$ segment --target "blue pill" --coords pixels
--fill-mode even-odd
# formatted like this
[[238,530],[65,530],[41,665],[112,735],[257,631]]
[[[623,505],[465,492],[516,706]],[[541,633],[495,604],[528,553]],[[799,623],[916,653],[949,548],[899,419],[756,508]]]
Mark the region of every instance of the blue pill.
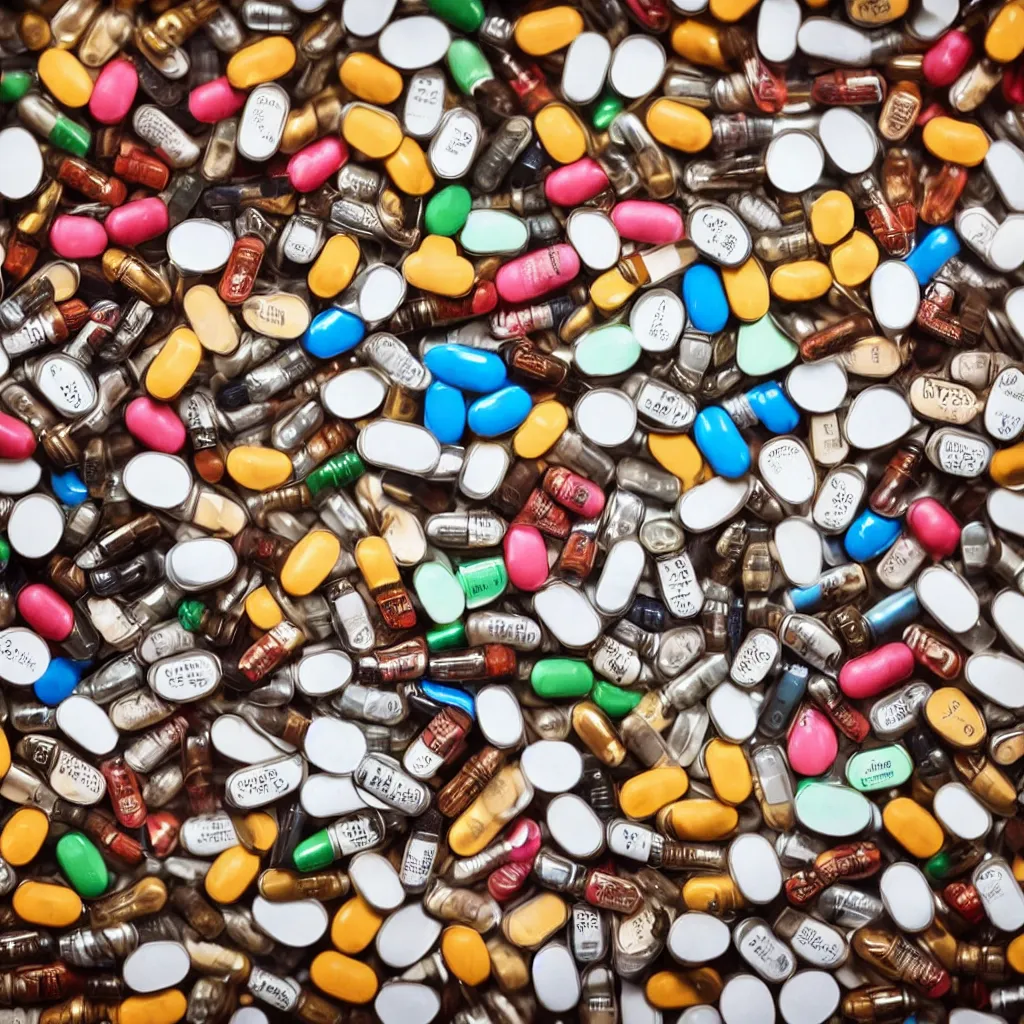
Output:
[[717,271],[709,265],[698,263],[690,267],[683,276],[682,295],[689,320],[695,329],[709,333],[715,333],[725,328],[729,315],[729,306],[721,279]]
[[868,509],[863,512],[851,523],[844,536],[844,546],[848,557],[858,562],[867,562],[877,557],[887,550],[901,533],[901,520],[880,516]]
[[824,595],[823,587],[819,584],[814,584],[807,587],[794,587],[786,591],[786,597],[795,612],[813,614],[821,605]]
[[81,504],[89,498],[88,490],[77,471],[72,468],[63,473],[51,472],[51,488],[54,494],[61,503],[68,506],[76,506]]
[[697,416],[693,431],[694,440],[698,448],[718,475],[728,478],[737,478],[742,476],[750,469],[751,459],[749,448],[733,421],[721,406],[712,406],[705,409]]
[[494,437],[507,433],[522,424],[531,411],[532,403],[530,394],[520,387],[511,385],[474,401],[469,409],[468,422],[470,429],[480,437]]
[[795,430],[800,421],[800,413],[790,400],[779,383],[774,381],[769,381],[761,384],[746,393],[746,397],[750,404],[753,412],[761,424],[774,434],[787,434]]
[[961,244],[956,232],[946,226],[939,226],[934,228],[918,242],[916,246],[905,259],[906,264],[911,267],[921,285],[928,284],[941,267],[960,252]]
[[460,689],[424,680],[421,684],[422,693],[430,699],[440,703],[459,708],[475,720],[475,701],[473,695]]
[[302,344],[306,351],[317,358],[329,359],[352,349],[365,337],[365,323],[357,316],[347,311],[334,307],[322,311],[313,318],[302,339]]
[[864,613],[865,620],[876,638],[904,627],[920,618],[921,609],[915,588],[911,586],[886,597]]
[[440,381],[434,381],[427,389],[424,408],[424,422],[426,427],[441,444],[456,444],[462,437],[466,423],[466,406],[464,397],[459,390]]
[[49,666],[44,673],[33,685],[36,697],[46,705],[56,706],[71,694],[84,674],[91,666],[91,661],[76,661],[62,657],[51,658]]
[[506,371],[504,361],[494,353],[458,344],[443,344],[430,349],[424,358],[424,362],[433,375],[448,385],[473,392],[488,394],[502,387],[506,382]]

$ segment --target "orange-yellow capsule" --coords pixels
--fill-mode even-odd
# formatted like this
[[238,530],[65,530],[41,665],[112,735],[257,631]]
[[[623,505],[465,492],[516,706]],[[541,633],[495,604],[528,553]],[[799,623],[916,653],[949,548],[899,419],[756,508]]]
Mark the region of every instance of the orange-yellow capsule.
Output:
[[204,879],[205,890],[212,900],[221,904],[229,904],[238,900],[256,879],[261,865],[259,856],[238,845],[221,852],[214,861]]
[[724,803],[735,806],[741,804],[751,795],[753,784],[750,768],[741,746],[716,738],[709,743],[704,752],[706,768],[716,796]]
[[551,103],[540,110],[535,116],[534,125],[538,137],[546,152],[557,162],[563,164],[572,163],[586,155],[587,147],[587,134],[577,115],[562,103]]
[[723,284],[730,309],[737,318],[743,322],[754,323],[767,314],[771,298],[768,278],[762,265],[756,256],[751,255],[743,264],[734,268],[721,267]]
[[429,234],[423,241],[418,250],[408,255],[402,265],[403,274],[409,283],[422,290],[450,297],[459,297],[467,294],[473,286],[475,271],[472,263],[459,255],[455,241],[449,237]]
[[486,945],[482,937],[476,930],[463,925],[453,925],[445,928],[441,938],[441,952],[445,962],[452,974],[466,985],[482,985],[490,976],[491,968],[490,956]]
[[838,190],[829,190],[818,197],[810,208],[810,224],[812,233],[816,241],[823,245],[830,246],[837,243],[847,236],[854,226],[855,212],[852,201],[847,194]]
[[551,448],[568,427],[569,419],[567,407],[554,400],[549,400],[534,405],[526,419],[517,430],[513,437],[513,448],[517,456],[528,459],[539,458]]
[[869,27],[876,27],[888,24],[904,16],[909,8],[909,0],[886,0],[882,4],[875,0],[847,0],[846,7],[847,13],[851,21],[858,25]]
[[676,766],[666,766],[652,769],[633,776],[622,785],[619,795],[620,808],[629,818],[640,819],[651,816],[668,804],[681,798],[686,792],[689,786],[688,775],[683,768]]
[[394,153],[402,143],[403,135],[400,122],[394,115],[377,107],[362,103],[354,103],[346,111],[342,121],[341,132],[347,143],[372,159],[384,159]]
[[132,996],[124,1000],[117,1008],[117,1019],[120,1024],[175,1024],[184,1017],[187,1007],[187,999],[178,989],[168,989],[156,993]]
[[637,290],[638,285],[627,280],[617,268],[614,267],[598,276],[591,285],[589,293],[591,301],[598,310],[607,314],[614,312],[623,306]]
[[494,777],[476,799],[453,822],[448,833],[448,845],[453,853],[461,857],[472,856],[484,849],[497,835],[510,819],[516,808],[530,792],[529,785],[520,769],[519,763],[504,766]]
[[772,294],[783,301],[796,302],[804,302],[819,298],[827,293],[832,284],[832,276],[827,265],[815,260],[800,260],[778,266],[772,273],[770,283]]
[[501,928],[504,937],[515,946],[524,949],[535,949],[563,927],[568,919],[569,911],[567,903],[553,892],[541,892],[506,912],[503,918]]
[[887,832],[915,858],[924,859],[931,857],[942,847],[945,837],[942,827],[929,811],[908,797],[897,797],[889,802],[882,811],[883,824]]
[[343,953],[352,955],[360,953],[369,946],[374,939],[384,920],[361,896],[356,895],[341,905],[335,914],[332,923],[330,937],[335,947]]
[[12,906],[16,914],[25,922],[45,927],[64,928],[76,923],[82,915],[82,900],[74,890],[63,885],[29,879],[21,882],[15,890],[12,899]]
[[10,768],[12,759],[10,747],[6,735],[0,732],[0,737],[3,737],[0,741],[0,779],[5,776]]
[[989,25],[985,37],[984,43],[987,56],[998,63],[1008,63],[1017,59],[1024,51],[1024,5],[1018,0],[1010,0],[998,12]]
[[266,586],[261,586],[248,595],[245,602],[245,612],[249,619],[256,628],[264,631],[268,631],[281,622],[284,617],[279,605]]
[[369,103],[387,106],[399,98],[403,88],[403,81],[400,72],[371,54],[363,52],[353,52],[348,54],[342,62],[339,71],[340,81],[345,88],[360,99]]
[[359,263],[361,252],[358,241],[350,235],[338,234],[329,238],[307,275],[307,283],[311,292],[317,297],[323,299],[333,298],[345,289],[353,278]]
[[736,884],[728,874],[694,876],[684,883],[682,893],[684,903],[688,909],[709,913],[721,916],[726,914],[730,911],[742,908],[745,902]]
[[296,62],[296,50],[289,37],[277,35],[263,38],[237,51],[228,61],[226,75],[231,85],[237,89],[250,89],[257,85],[273,81],[287,75],[293,68]]
[[669,835],[681,840],[712,841],[721,839],[728,835],[737,827],[739,816],[735,808],[712,799],[694,798],[677,801],[660,811],[657,818],[658,827]]
[[[1007,963],[1015,973],[1024,973],[1024,932],[1014,938],[1007,947],[1006,952]],[[1015,876],[1019,882],[1022,878],[1015,873]]]
[[384,163],[385,168],[392,181],[398,189],[408,195],[417,196],[426,195],[434,186],[435,180],[423,150],[414,138],[406,136],[397,149]]
[[310,978],[316,986],[328,995],[346,1002],[356,1004],[365,1004],[374,998],[378,989],[378,979],[372,968],[366,964],[336,951],[330,950],[319,953],[310,964]]
[[685,19],[677,23],[671,35],[671,46],[678,55],[695,64],[711,67],[723,72],[730,70],[730,65],[723,55],[721,47],[721,34],[723,30],[716,26],[694,19]]
[[514,30],[514,39],[516,44],[523,52],[533,56],[543,56],[567,47],[584,29],[584,22],[582,16],[574,7],[564,6],[556,6],[522,15],[516,22]]
[[999,486],[1013,488],[1024,485],[1024,442],[996,451],[990,463],[989,472],[992,479]]
[[186,292],[182,301],[184,313],[203,348],[218,355],[226,355],[234,352],[240,342],[240,334],[237,321],[214,288],[208,285],[195,285]]
[[340,541],[334,534],[324,530],[313,530],[297,542],[289,554],[280,574],[280,582],[285,591],[292,596],[305,596],[311,593],[324,582],[336,563],[341,551]]
[[708,471],[702,455],[690,436],[679,434],[665,434],[649,433],[648,438],[648,445],[651,455],[660,466],[680,479],[684,491],[690,489],[706,479]]
[[645,995],[649,1003],[657,1009],[679,1009],[691,1006],[710,1004],[717,1000],[721,992],[722,982],[720,975],[712,968],[701,968],[689,971],[660,971],[651,975],[645,986]]
[[6,822],[0,832],[0,856],[13,866],[18,867],[29,864],[35,857],[45,842],[49,831],[49,820],[44,812],[34,807],[24,806],[17,809]]
[[371,590],[401,582],[401,578],[390,549],[386,541],[378,536],[362,538],[356,545],[354,553],[356,562],[368,586]]
[[37,65],[37,72],[41,81],[54,98],[64,106],[74,109],[83,107],[89,102],[93,89],[93,80],[88,71],[73,53],[66,49],[49,48],[40,55]]
[[709,9],[710,14],[717,20],[722,22],[731,23],[739,21],[757,6],[760,0],[710,0]]
[[178,395],[189,382],[201,362],[203,351],[199,338],[193,330],[183,326],[171,332],[147,370],[145,378],[145,387],[150,396],[161,401],[169,401]]
[[242,487],[257,491],[264,491],[281,485],[291,476],[293,468],[291,461],[285,453],[273,448],[243,445],[230,449],[226,461],[226,469],[231,478]]
[[648,110],[646,116],[646,126],[656,140],[667,146],[688,153],[697,153],[708,146],[712,137],[711,123],[705,114],[693,107],[669,98],[664,97],[655,101]]
[[879,249],[873,238],[865,232],[858,230],[852,233],[849,238],[834,247],[829,255],[829,266],[836,282],[845,287],[858,287],[870,278],[879,262]]
[[988,151],[990,144],[989,138],[979,125],[946,116],[940,116],[930,119],[924,126],[922,137],[925,146],[931,154],[941,160],[968,167],[973,167],[982,163]]

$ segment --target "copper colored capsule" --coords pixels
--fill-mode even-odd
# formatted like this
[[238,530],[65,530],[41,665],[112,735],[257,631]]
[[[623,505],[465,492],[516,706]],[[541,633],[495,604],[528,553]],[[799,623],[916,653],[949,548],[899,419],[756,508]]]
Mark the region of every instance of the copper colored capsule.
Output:
[[880,135],[889,142],[900,143],[906,140],[913,130],[922,107],[921,90],[914,81],[901,81],[892,87],[880,111],[878,125]]
[[784,890],[790,903],[796,906],[804,906],[812,902],[828,885],[817,872],[812,869],[805,869],[796,872],[787,879],[784,884]]
[[556,568],[557,575],[570,582],[581,583],[588,578],[594,567],[598,550],[596,532],[597,522],[591,521],[576,524],[563,545]]
[[544,534],[558,540],[564,540],[569,534],[571,525],[568,513],[552,497],[536,487],[528,497],[525,503],[514,519],[514,523],[534,526]]
[[212,906],[195,887],[183,885],[177,885],[171,890],[170,901],[173,906],[199,935],[209,941],[216,939],[225,929],[225,920],[219,910]]
[[507,755],[503,750],[490,746],[486,746],[466,761],[455,776],[438,792],[437,806],[443,815],[454,819],[479,795],[505,762]]
[[503,865],[490,874],[487,881],[487,889],[491,896],[500,903],[508,900],[520,893],[530,876],[532,868],[532,860],[528,861],[516,862]]
[[161,810],[149,813],[145,821],[146,835],[149,846],[157,858],[162,859],[170,855],[177,845],[181,824],[178,818],[170,812]]
[[882,102],[886,93],[886,82],[879,73],[871,70],[851,69],[839,69],[816,76],[811,88],[811,98],[817,103],[829,106],[851,106],[874,105]]
[[587,873],[583,894],[587,902],[594,906],[627,915],[635,913],[643,906],[644,898],[642,892],[637,884],[628,879],[599,869],[594,869]]
[[161,879],[151,876],[143,878],[130,887],[117,891],[92,902],[89,907],[89,922],[92,927],[103,927],[133,920],[140,917],[156,913],[164,907],[168,895],[166,886]]
[[610,719],[597,705],[589,701],[581,701],[574,706],[572,714],[573,729],[582,742],[602,763],[611,767],[617,767],[625,760],[626,749]]
[[114,173],[126,181],[159,191],[166,187],[170,179],[170,170],[163,162],[142,147],[130,142],[122,142],[114,162]]
[[870,317],[865,314],[852,314],[832,323],[827,326],[804,337],[799,344],[801,355],[807,361],[822,359],[846,350],[863,338],[871,336],[874,332],[874,324]]
[[856,988],[843,997],[841,1008],[843,1016],[861,1024],[878,1024],[901,1021],[908,1018],[922,1005],[922,1001],[914,992],[899,986],[873,985]]
[[289,869],[271,868],[260,873],[258,884],[259,894],[270,901],[286,901],[302,899],[316,899],[325,901],[344,897],[350,891],[350,883],[347,874],[340,870],[325,870],[307,874],[300,874]]
[[874,842],[859,842],[835,847],[820,854],[816,859],[814,865],[815,872],[828,884],[840,879],[855,880],[867,878],[878,872],[882,865],[882,854]]
[[110,855],[128,865],[139,865],[144,859],[144,852],[141,845],[137,840],[118,829],[116,821],[105,814],[95,810],[88,813],[82,825],[83,830],[93,841]]
[[116,756],[100,762],[98,766],[107,782],[108,793],[117,819],[124,828],[130,829],[139,828],[146,819],[147,809],[143,799],[140,784],[135,773],[122,757]]
[[911,650],[917,663],[942,679],[952,681],[960,676],[964,663],[963,656],[951,639],[936,629],[913,623],[904,630],[902,640]]
[[523,340],[513,344],[506,353],[505,358],[513,376],[527,381],[545,384],[556,389],[561,388],[566,382],[569,372],[569,367],[565,362],[541,351],[531,341]]
[[951,981],[948,972],[929,956],[900,935],[876,927],[865,927],[857,930],[852,937],[852,945],[855,952],[872,967],[885,977],[907,983],[929,998],[940,998],[950,989]]
[[218,295],[228,305],[241,305],[251,294],[262,262],[266,247],[263,241],[254,235],[246,235],[236,240],[218,285]]
[[947,223],[952,219],[956,206],[967,184],[969,176],[968,168],[945,162],[937,173],[927,178],[924,184],[923,195],[919,210],[919,216],[926,224],[935,225]]

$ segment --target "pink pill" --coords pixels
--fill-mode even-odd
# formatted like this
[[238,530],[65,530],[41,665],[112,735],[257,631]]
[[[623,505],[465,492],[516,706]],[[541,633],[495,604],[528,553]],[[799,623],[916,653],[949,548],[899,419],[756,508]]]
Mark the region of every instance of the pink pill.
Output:
[[328,136],[314,142],[295,153],[287,163],[287,173],[290,183],[298,192],[310,192],[321,186],[346,163],[349,155],[346,144],[337,136]]
[[504,265],[497,273],[495,282],[499,295],[506,301],[519,303],[526,302],[563,287],[573,280],[580,271],[580,259],[572,245],[561,243],[528,253]]
[[135,67],[129,60],[118,58],[105,65],[96,80],[89,102],[90,113],[99,122],[109,125],[116,124],[125,119],[135,99],[139,81]]
[[49,239],[51,246],[59,256],[70,259],[81,259],[99,256],[107,248],[108,238],[103,226],[99,221],[87,216],[61,215],[55,219],[50,229]]
[[650,244],[664,244],[676,242],[685,237],[685,225],[681,214],[674,208],[658,202],[639,200],[628,200],[617,204],[612,210],[611,218],[622,237],[629,240]]
[[865,654],[850,660],[840,670],[838,681],[843,692],[852,699],[860,699],[872,697],[909,678],[913,672],[915,664],[913,652],[904,642],[893,642],[881,646]]
[[246,93],[233,88],[226,77],[219,77],[192,90],[189,95],[188,108],[193,117],[200,122],[212,124],[232,116],[244,106],[247,97]]
[[793,770],[802,776],[820,776],[831,767],[838,753],[838,743],[834,728],[828,718],[814,706],[805,705],[799,711],[790,728],[787,740],[787,756]]
[[544,583],[548,576],[547,548],[542,534],[535,527],[522,524],[513,524],[506,533],[503,544],[506,567],[510,582],[520,590],[530,592],[538,590]]
[[178,452],[184,444],[186,436],[184,424],[170,406],[144,397],[139,397],[130,402],[125,410],[125,423],[130,433],[142,444],[152,450],[172,454]]
[[952,30],[939,39],[925,54],[922,65],[924,75],[929,84],[934,87],[950,86],[961,74],[973,56],[974,46],[969,35],[964,31]]
[[906,523],[913,535],[933,559],[940,559],[948,557],[959,547],[961,529],[955,517],[939,502],[935,498],[927,497],[913,502],[909,507],[906,514]]
[[546,197],[553,204],[563,206],[576,206],[593,198],[609,186],[609,179],[598,163],[589,157],[585,157],[577,161],[559,168],[548,175],[544,183]]
[[111,242],[121,246],[133,247],[164,234],[169,229],[169,216],[167,207],[161,199],[154,196],[130,202],[111,211],[104,220],[104,227]]
[[20,615],[32,629],[45,639],[57,642],[65,640],[74,629],[74,614],[70,605],[55,591],[45,584],[34,583],[22,588],[17,597],[17,607]]
[[36,449],[36,439],[31,429],[24,423],[16,418],[0,411],[0,458],[11,460],[22,460],[31,456]]

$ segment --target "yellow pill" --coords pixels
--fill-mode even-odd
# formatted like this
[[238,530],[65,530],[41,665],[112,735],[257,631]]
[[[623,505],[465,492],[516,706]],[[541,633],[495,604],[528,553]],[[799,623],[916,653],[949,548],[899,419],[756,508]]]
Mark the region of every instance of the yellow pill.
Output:
[[524,949],[533,949],[538,947],[565,925],[569,915],[569,908],[566,902],[553,892],[542,892],[506,912],[501,925],[502,932],[507,940],[515,946]]
[[721,48],[721,30],[717,27],[695,19],[684,19],[675,26],[671,36],[671,46],[677,54],[690,62],[724,71],[730,70],[730,65],[723,56]]
[[273,816],[265,812],[253,812],[239,820],[235,819],[235,828],[241,844],[251,852],[261,854],[269,852],[278,838],[278,830],[276,822]]
[[448,844],[452,852],[461,857],[472,856],[484,849],[497,835],[508,821],[511,813],[528,789],[528,784],[517,763],[503,767],[491,780],[475,800],[455,819],[448,832]]
[[996,451],[991,460],[989,468],[990,476],[995,483],[1003,487],[1013,488],[1024,485],[1024,442]]
[[553,446],[568,427],[569,419],[567,407],[556,401],[550,400],[533,405],[526,419],[517,430],[513,437],[513,448],[517,456],[528,459],[539,458]]
[[905,15],[909,6],[909,0],[884,0],[880,3],[876,0],[847,0],[846,9],[850,20],[856,24],[864,26],[875,27],[887,24]]
[[556,161],[562,164],[572,163],[586,155],[587,147],[587,134],[578,117],[563,104],[551,103],[540,110],[535,116],[534,125],[538,137],[546,152]]
[[360,261],[361,251],[358,241],[349,235],[339,234],[329,238],[307,275],[307,283],[311,292],[319,298],[328,299],[335,297],[347,287],[353,278]]
[[523,15],[515,22],[514,37],[517,46],[526,53],[532,56],[543,56],[567,47],[584,29],[584,20],[575,8],[567,6],[557,6]]
[[459,255],[454,240],[446,236],[428,235],[417,251],[409,254],[402,265],[403,274],[409,283],[423,290],[453,298],[465,295],[471,290],[475,276],[473,264]]
[[367,948],[373,941],[383,922],[383,917],[365,902],[361,896],[355,895],[340,906],[333,919],[331,929],[331,941],[337,949],[346,954],[358,954]]
[[709,7],[710,14],[719,21],[730,23],[739,21],[757,6],[760,0],[711,0]]
[[742,749],[739,745],[716,738],[709,743],[704,752],[705,764],[716,796],[724,803],[732,805],[739,805],[751,795],[753,783],[749,765]]
[[159,400],[168,401],[176,397],[189,382],[201,362],[203,351],[199,338],[193,330],[183,326],[171,332],[147,370],[145,378],[145,387],[150,396]]
[[687,773],[682,767],[668,766],[649,770],[633,776],[622,785],[619,795],[620,809],[630,818],[639,819],[651,816],[668,804],[681,798],[687,791],[689,784]]
[[27,923],[48,927],[67,927],[77,922],[81,918],[83,906],[81,899],[75,891],[63,885],[32,880],[26,880],[19,884],[12,897],[12,906],[16,914]]
[[682,895],[685,906],[689,909],[719,915],[723,915],[729,911],[743,907],[745,902],[738,888],[729,875],[709,875],[690,878],[683,886]]
[[[721,989],[721,979],[713,969],[709,968],[688,972],[666,970],[653,973],[645,985],[645,994],[648,1001],[657,1009],[678,1009],[696,1005],[707,1004],[716,1000]],[[714,979],[717,979],[717,992],[711,994],[715,987]],[[708,977],[709,973],[715,978]]]
[[984,42],[986,53],[990,59],[1000,63],[1007,63],[1016,60],[1024,50],[1024,5],[1016,0],[1010,0],[999,11],[989,25]]
[[862,284],[874,273],[878,263],[878,247],[871,236],[862,231],[855,231],[845,242],[841,242],[829,253],[828,264],[833,276],[839,284],[846,288],[855,288]]
[[[1013,939],[1006,948],[1006,957],[1007,963],[1013,971],[1020,973],[1024,973],[1024,934],[1020,934]],[[1022,878],[1017,875],[1015,870],[1015,876],[1019,882]],[[1015,863],[1022,859],[1018,856],[1015,860]]]
[[329,995],[349,1003],[358,1004],[365,1004],[374,998],[378,989],[378,979],[372,968],[358,960],[334,951],[330,950],[319,953],[310,964],[310,978],[316,986]]
[[729,835],[737,827],[739,815],[735,808],[711,799],[691,799],[678,801],[665,808],[657,815],[657,826],[679,840],[714,841]]
[[354,52],[346,56],[339,69],[340,81],[352,94],[369,103],[387,106],[399,98],[403,88],[403,80],[399,72],[392,67],[371,54],[362,52]]
[[1015,879],[1019,882],[1024,882],[1024,856],[1016,854],[1010,867]]
[[197,285],[189,289],[185,294],[183,300],[183,310],[202,347],[216,354],[225,355],[234,352],[241,340],[238,325],[227,306],[212,287],[208,285]]
[[59,103],[68,108],[80,108],[88,104],[93,90],[94,82],[87,69],[70,50],[51,48],[43,51],[38,60],[37,71],[40,79],[47,89]]
[[285,76],[292,70],[296,62],[296,50],[290,39],[285,36],[269,36],[237,51],[228,61],[226,75],[231,85],[238,89],[250,89],[259,84],[270,82]]
[[44,812],[35,807],[19,807],[4,825],[0,837],[0,854],[7,862],[16,867],[27,865],[35,858],[47,838],[49,827],[49,820]]
[[426,195],[434,186],[435,180],[423,150],[413,138],[406,136],[402,141],[399,147],[385,162],[384,166],[396,187],[407,195],[416,196]]
[[929,811],[909,797],[897,797],[886,805],[882,813],[883,824],[887,832],[911,854],[916,858],[923,859],[933,856],[942,846],[945,838],[942,827]]
[[603,313],[611,313],[622,307],[638,289],[638,285],[627,280],[616,267],[599,275],[591,285],[589,295],[595,307]]
[[441,938],[441,953],[448,968],[459,980],[468,985],[480,985],[489,978],[491,970],[490,955],[482,937],[476,930],[463,925],[453,925],[445,928]]
[[646,126],[656,140],[672,148],[689,153],[696,153],[707,147],[712,137],[711,122],[702,112],[686,104],[667,98],[659,98],[648,110],[646,116]]
[[254,590],[245,600],[245,611],[252,624],[261,630],[268,631],[281,622],[284,617],[280,607],[266,586],[262,586]]
[[400,582],[400,575],[387,542],[379,536],[362,538],[356,545],[354,553],[356,562],[367,584],[371,591],[383,586],[391,585]]
[[771,297],[768,279],[763,267],[758,259],[752,255],[740,266],[733,268],[720,267],[725,293],[732,313],[741,321],[753,323],[761,319],[768,311]]
[[239,845],[221,852],[214,861],[204,879],[204,887],[211,899],[218,903],[229,904],[238,900],[258,876],[260,865],[260,857]]
[[333,568],[341,552],[340,542],[334,534],[324,530],[313,530],[296,543],[289,554],[281,572],[280,581],[285,591],[292,596],[306,596],[321,585]]
[[346,142],[372,159],[383,159],[394,153],[403,142],[403,134],[400,122],[394,115],[377,107],[361,103],[355,103],[348,108],[342,120],[341,132]]
[[772,273],[770,283],[772,294],[783,301],[796,302],[804,302],[819,298],[827,293],[832,284],[832,277],[827,265],[815,260],[800,260],[778,266]]
[[11,745],[7,741],[7,737],[0,731],[0,780],[4,777],[10,769],[11,765]]
[[836,190],[829,190],[817,198],[810,208],[810,224],[813,237],[822,245],[833,245],[845,238],[854,227],[855,213],[852,201],[846,193]]
[[246,325],[256,333],[273,338],[284,340],[291,340],[300,337],[309,325],[311,318],[310,306],[301,295],[283,291],[269,293],[251,296],[242,303],[242,318]]
[[118,1024],[175,1024],[184,1017],[187,1007],[187,999],[178,989],[168,989],[153,994],[132,996],[124,1000],[117,1009]]
[[704,480],[706,468],[702,455],[691,438],[680,434],[665,434],[649,433],[648,438],[648,445],[651,455],[660,466],[680,479],[684,492]]
[[291,461],[285,453],[273,448],[241,445],[230,450],[226,460],[227,472],[236,483],[250,490],[263,491],[282,485],[291,476],[293,468]]
[[964,692],[954,687],[943,687],[934,691],[925,704],[925,717],[930,727],[949,744],[957,749],[968,750],[976,748],[985,741],[987,734],[986,722],[978,709]]
[[946,116],[939,116],[931,119],[925,124],[922,135],[924,144],[930,153],[939,159],[952,163],[972,168],[982,163],[988,151],[990,144],[989,138],[981,127],[975,124]]

